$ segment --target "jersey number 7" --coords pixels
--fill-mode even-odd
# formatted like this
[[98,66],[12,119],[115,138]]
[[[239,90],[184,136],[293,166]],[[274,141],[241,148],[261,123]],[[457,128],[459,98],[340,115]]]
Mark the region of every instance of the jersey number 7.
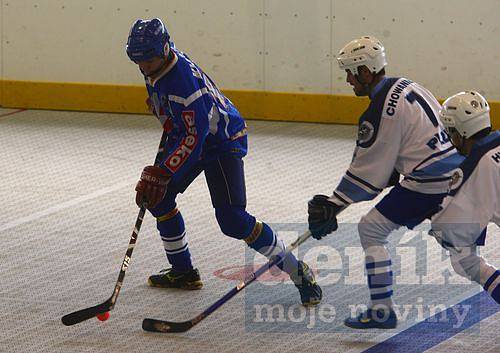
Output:
[[412,91],[405,96],[406,100],[410,102],[412,104],[416,101],[423,109],[430,120],[434,126],[434,127],[438,127],[439,124],[437,119],[433,111],[425,99],[420,95],[414,91]]

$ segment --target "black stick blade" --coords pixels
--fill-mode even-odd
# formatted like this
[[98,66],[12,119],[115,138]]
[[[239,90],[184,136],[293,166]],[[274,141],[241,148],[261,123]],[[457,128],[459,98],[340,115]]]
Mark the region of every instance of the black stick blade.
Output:
[[147,318],[143,320],[142,326],[143,330],[150,332],[171,333],[180,333],[185,332],[192,328],[195,324],[191,321],[179,322],[172,322],[153,319]]
[[91,307],[77,311],[66,315],[62,317],[62,323],[67,326],[71,326],[92,318],[100,314],[103,314],[111,310],[111,305],[108,300],[107,302]]

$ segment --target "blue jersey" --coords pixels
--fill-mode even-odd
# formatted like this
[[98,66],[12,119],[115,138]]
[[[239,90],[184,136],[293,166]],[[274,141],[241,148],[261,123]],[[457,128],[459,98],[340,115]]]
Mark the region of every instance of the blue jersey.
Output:
[[154,113],[164,128],[161,152],[156,160],[157,165],[172,174],[174,180],[180,180],[197,162],[211,159],[223,153],[232,153],[242,157],[246,154],[246,123],[230,100],[223,95],[211,79],[185,54],[176,49],[172,44],[171,52],[174,58],[154,81],[146,77],[146,86],[154,109]]

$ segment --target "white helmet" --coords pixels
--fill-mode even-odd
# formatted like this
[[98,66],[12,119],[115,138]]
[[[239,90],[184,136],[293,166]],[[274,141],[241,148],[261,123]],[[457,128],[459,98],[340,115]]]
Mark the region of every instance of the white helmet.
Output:
[[489,114],[490,108],[485,98],[477,92],[473,91],[464,91],[456,94],[450,97],[444,102],[439,114],[443,124],[448,131],[453,128],[464,138],[469,138],[478,132],[486,128],[491,127],[491,123]]
[[376,73],[380,72],[387,64],[384,47],[378,39],[368,36],[364,36],[350,42],[341,49],[337,57],[340,69],[345,70],[349,70],[353,75],[358,75],[358,67],[363,65],[367,66],[370,71]]

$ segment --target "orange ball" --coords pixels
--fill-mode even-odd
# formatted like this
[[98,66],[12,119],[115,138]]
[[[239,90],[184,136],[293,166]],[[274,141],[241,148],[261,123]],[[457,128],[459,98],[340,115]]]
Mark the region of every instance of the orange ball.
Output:
[[104,312],[106,313],[99,314],[96,316],[98,320],[103,321],[105,321],[109,319],[110,315],[110,313],[108,312]]

